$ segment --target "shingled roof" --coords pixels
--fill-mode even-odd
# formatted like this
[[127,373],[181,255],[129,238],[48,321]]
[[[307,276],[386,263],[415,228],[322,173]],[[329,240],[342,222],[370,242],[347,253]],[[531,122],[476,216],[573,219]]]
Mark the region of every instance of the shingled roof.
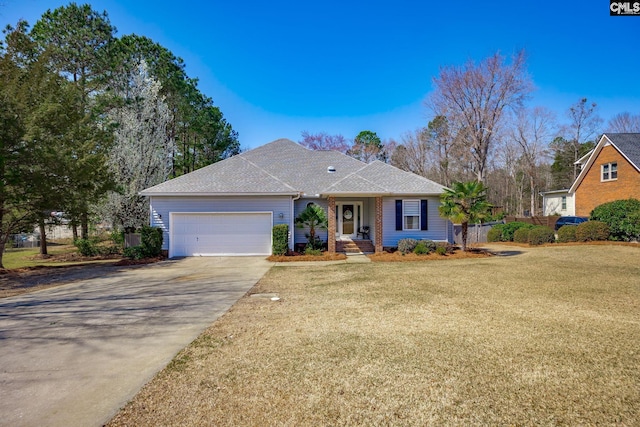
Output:
[[[377,195],[408,194],[442,194],[444,187],[430,180],[394,167],[379,161],[368,164],[336,151],[318,151],[310,150],[288,139],[280,139],[144,190],[140,194],[146,196],[177,195],[220,195],[224,194],[243,195],[296,195],[300,194],[313,197],[345,194]],[[329,172],[329,166],[335,171]]]
[[632,164],[640,172],[640,133],[607,133],[606,136],[611,142]]

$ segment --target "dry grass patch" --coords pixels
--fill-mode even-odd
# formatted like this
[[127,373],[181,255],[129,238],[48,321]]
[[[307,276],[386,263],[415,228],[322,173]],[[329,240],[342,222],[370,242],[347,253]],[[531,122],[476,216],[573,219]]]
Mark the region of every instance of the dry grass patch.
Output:
[[275,266],[251,292],[279,294],[281,301],[245,297],[180,354],[113,419],[110,425],[226,425],[230,426],[299,425],[634,425],[640,417],[640,278],[636,249],[622,246],[575,246],[546,248],[516,248],[512,256],[454,260],[444,263],[393,263],[351,264],[293,269]]
[[343,253],[331,253],[326,251],[319,255],[308,255],[292,252],[288,255],[272,255],[267,258],[268,261],[277,262],[285,262],[308,261],[331,261],[344,260],[348,257]]

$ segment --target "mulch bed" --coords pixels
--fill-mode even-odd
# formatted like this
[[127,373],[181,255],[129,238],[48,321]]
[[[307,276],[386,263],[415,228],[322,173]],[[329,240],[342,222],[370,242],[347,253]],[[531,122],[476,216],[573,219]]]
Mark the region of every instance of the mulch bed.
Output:
[[452,253],[448,253],[444,255],[440,255],[433,252],[426,255],[420,255],[413,253],[409,253],[404,255],[398,251],[390,253],[386,252],[368,255],[371,260],[375,262],[405,262],[446,260],[480,258],[484,258],[492,256],[490,252],[484,249],[478,248],[468,248],[467,252],[457,249]]
[[345,254],[339,253],[335,253],[323,252],[322,255],[307,255],[292,251],[291,251],[286,255],[273,255],[268,257],[267,260],[273,262],[286,262],[309,261],[331,261],[344,260],[347,258]]

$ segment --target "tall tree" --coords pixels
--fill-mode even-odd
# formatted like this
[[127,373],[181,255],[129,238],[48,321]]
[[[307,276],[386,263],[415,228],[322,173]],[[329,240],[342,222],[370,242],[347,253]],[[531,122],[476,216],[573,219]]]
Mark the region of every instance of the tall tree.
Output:
[[10,235],[17,232],[26,225],[32,224],[29,216],[30,212],[26,209],[25,204],[27,199],[22,187],[24,169],[29,157],[23,142],[23,137],[26,125],[24,114],[24,106],[21,102],[20,94],[24,88],[25,77],[24,36],[27,29],[27,23],[21,20],[15,29],[9,27],[4,32],[6,39],[6,44],[0,44],[0,193],[0,269],[4,268],[2,260],[5,247]]
[[441,196],[441,204],[438,208],[440,216],[448,219],[455,223],[460,223],[462,230],[462,247],[463,251],[467,251],[468,224],[477,222],[489,216],[491,207],[486,198],[487,189],[482,182],[476,181],[471,181],[467,182],[457,182],[453,184],[451,189],[447,188]]
[[347,154],[366,163],[376,160],[387,161],[388,157],[386,150],[379,136],[375,132],[368,130],[363,130],[355,138],[352,147],[348,150]]
[[108,164],[116,182],[118,191],[109,193],[103,212],[106,219],[119,228],[139,228],[147,223],[149,208],[147,199],[138,195],[145,188],[161,183],[167,179],[171,170],[171,156],[174,150],[174,142],[169,136],[167,129],[171,121],[171,114],[160,92],[160,83],[149,75],[146,63],[143,59],[136,70],[132,72],[126,91],[118,94],[123,100],[123,105],[110,111],[109,116],[117,125],[114,131],[114,144],[109,154]]
[[111,25],[106,12],[98,13],[87,4],[80,6],[74,3],[52,10],[48,10],[34,26],[31,35],[38,44],[41,51],[49,50],[51,66],[62,75],[67,77],[75,84],[80,96],[77,105],[81,119],[76,122],[76,127],[72,140],[76,146],[71,155],[78,160],[70,174],[75,189],[69,211],[74,225],[79,221],[82,227],[82,238],[88,238],[88,223],[91,204],[99,200],[110,186],[109,179],[104,166],[106,149],[109,143],[109,136],[100,120],[102,113],[97,97],[105,90],[104,77],[109,69],[108,56],[110,47],[114,39],[115,28]]
[[512,128],[512,138],[519,145],[523,170],[529,181],[530,205],[529,211],[531,216],[536,215],[537,188],[539,175],[538,174],[541,164],[548,157],[548,145],[553,135],[554,126],[552,113],[548,110],[542,107],[538,107],[531,109],[523,109],[517,112],[514,128]]
[[634,115],[628,112],[624,112],[615,115],[609,120],[607,128],[607,132],[622,133],[640,133],[640,114]]
[[149,74],[160,82],[162,95],[171,112],[171,121],[167,128],[168,137],[176,141],[174,152],[171,157],[172,163],[172,176],[178,176],[239,153],[240,147],[237,133],[225,119],[220,109],[214,105],[212,99],[201,93],[197,86],[198,80],[187,77],[184,61],[166,48],[146,37],[133,34],[124,36],[114,42],[110,49],[113,71],[109,84],[115,92],[124,90],[117,88],[128,84],[126,77],[131,75],[143,59],[147,64]]
[[472,157],[477,178],[481,182],[486,179],[487,164],[497,133],[502,122],[505,110],[510,108],[515,109],[519,108],[532,90],[532,84],[526,70],[526,56],[524,51],[520,51],[512,57],[510,64],[505,63],[505,58],[497,53],[477,64],[472,61],[467,62],[463,67],[449,67],[441,68],[439,76],[433,79],[435,88],[426,101],[426,105],[438,116],[446,117],[450,127],[461,139]]
[[573,149],[574,158],[573,175],[574,182],[579,173],[577,161],[580,157],[581,146],[592,138],[596,137],[603,120],[597,115],[597,104],[594,102],[589,103],[587,98],[582,98],[568,109],[566,113],[570,123],[565,128],[566,138],[570,143]]

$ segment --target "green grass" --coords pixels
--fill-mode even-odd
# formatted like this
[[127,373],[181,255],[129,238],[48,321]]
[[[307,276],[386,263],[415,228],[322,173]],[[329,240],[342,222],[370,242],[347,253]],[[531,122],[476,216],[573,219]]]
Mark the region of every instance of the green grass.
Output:
[[500,246],[518,253],[513,256],[431,262],[352,264],[298,268],[274,267],[251,292],[279,294],[281,301],[245,297],[176,358],[181,368],[164,370],[113,420],[111,425],[337,425],[407,425],[635,425],[640,417],[640,279],[639,248],[603,245],[530,248]]
[[51,258],[38,259],[40,248],[15,248],[7,249],[3,255],[3,264],[6,269],[15,269],[40,266],[54,266],[77,265],[91,263],[113,262],[113,260],[75,260],[73,259],[65,260],[66,256],[77,253],[77,249],[72,245],[49,245],[48,252]]

